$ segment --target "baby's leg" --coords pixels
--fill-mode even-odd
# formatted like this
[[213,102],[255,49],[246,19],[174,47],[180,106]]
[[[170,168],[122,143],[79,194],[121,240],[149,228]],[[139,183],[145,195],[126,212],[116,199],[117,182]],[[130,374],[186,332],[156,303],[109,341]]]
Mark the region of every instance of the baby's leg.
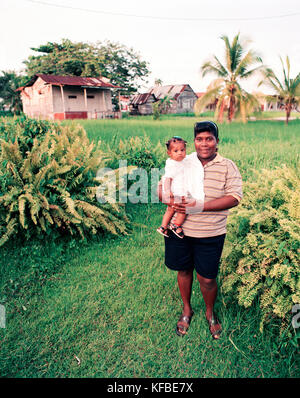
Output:
[[173,216],[175,212],[173,208],[171,206],[167,206],[167,208],[165,214],[164,214],[161,226],[165,228],[167,228],[167,227]]
[[182,213],[176,213],[174,221],[174,224],[177,226],[181,226],[185,220],[186,216],[186,214]]
[[180,238],[184,238],[184,233],[182,227],[183,221],[184,223],[185,217],[187,215],[180,213],[176,213],[173,223],[171,223],[170,228],[176,236]]

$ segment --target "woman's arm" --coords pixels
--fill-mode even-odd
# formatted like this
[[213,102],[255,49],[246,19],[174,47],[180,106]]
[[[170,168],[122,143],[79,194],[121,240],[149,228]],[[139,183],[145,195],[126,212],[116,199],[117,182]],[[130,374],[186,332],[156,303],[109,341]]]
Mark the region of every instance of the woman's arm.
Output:
[[185,200],[181,203],[176,203],[172,204],[173,209],[177,212],[186,214],[187,213],[192,214],[190,213],[195,213],[205,211],[216,211],[225,210],[229,209],[238,205],[239,201],[234,197],[230,195],[225,195],[223,197],[206,202],[202,203],[195,201],[189,202]]
[[228,195],[220,198],[209,201],[204,203],[204,206],[203,211],[208,211],[225,210],[229,209],[238,205],[239,201],[234,197],[230,195]]
[[[162,182],[160,181],[158,185],[158,189],[157,191],[159,200],[167,205],[172,206],[176,212],[183,213],[192,213],[190,212],[197,213],[196,207],[193,212],[193,207],[198,205],[195,201],[187,201],[183,199],[182,203],[174,203],[174,198],[167,195],[163,195],[162,190]],[[239,201],[234,197],[230,195],[224,195],[223,197],[219,198],[206,202],[202,204],[202,208],[199,207],[199,212],[204,211],[215,211],[226,210],[234,207],[238,205]],[[186,210],[187,204],[189,209]]]

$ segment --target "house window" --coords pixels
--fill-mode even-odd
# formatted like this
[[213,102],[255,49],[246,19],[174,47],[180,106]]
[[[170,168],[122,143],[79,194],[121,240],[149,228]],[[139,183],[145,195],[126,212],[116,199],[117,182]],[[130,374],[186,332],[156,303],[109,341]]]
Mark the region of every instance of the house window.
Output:
[[68,98],[71,99],[75,99],[78,97],[75,95],[69,95]]
[[87,99],[88,98],[92,99],[96,97],[93,95],[87,95]]

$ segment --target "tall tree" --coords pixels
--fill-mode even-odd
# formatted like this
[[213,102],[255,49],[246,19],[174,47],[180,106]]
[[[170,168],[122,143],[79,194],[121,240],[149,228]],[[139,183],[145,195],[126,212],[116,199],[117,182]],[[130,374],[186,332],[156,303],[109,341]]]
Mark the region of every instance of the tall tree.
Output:
[[22,102],[20,96],[20,92],[15,90],[23,85],[26,79],[24,76],[19,75],[14,71],[2,71],[0,77],[0,97],[2,100],[1,102],[2,108],[4,104],[8,107],[9,111],[15,114],[20,114],[22,111]]
[[248,42],[241,40],[238,33],[233,39],[231,43],[228,37],[224,35],[220,38],[224,41],[225,47],[225,58],[223,64],[216,55],[213,56],[201,66],[202,77],[212,72],[217,77],[209,86],[206,93],[196,101],[195,108],[195,112],[201,112],[205,107],[216,99],[218,100],[216,108],[216,117],[219,121],[223,121],[223,114],[226,107],[228,110],[227,118],[230,123],[238,112],[241,116],[243,121],[246,122],[247,115],[255,108],[259,108],[259,102],[254,95],[250,94],[241,87],[241,82],[253,76],[263,68],[262,61],[259,55],[253,50],[247,50]]
[[268,102],[276,103],[280,102],[284,104],[286,114],[286,118],[285,123],[288,124],[291,112],[294,106],[296,109],[299,104],[300,106],[300,73],[297,74],[295,78],[290,78],[290,61],[288,55],[286,58],[286,69],[284,63],[284,62],[280,56],[280,60],[282,65],[283,73],[283,79],[282,83],[271,68],[266,68],[264,71],[264,76],[263,80],[258,84],[261,85],[263,84],[268,86],[272,89],[275,94],[274,96],[270,95],[265,97]]
[[97,77],[101,76],[110,79],[111,83],[121,87],[120,94],[129,95],[137,91],[149,73],[147,62],[142,60],[139,54],[132,49],[121,44],[108,41],[93,44],[81,42],[72,42],[68,39],[64,39],[59,43],[53,43],[49,42],[37,48],[31,48],[39,55],[33,55],[24,61],[26,68],[25,72],[30,79],[34,74],[39,73],[62,75],[84,76]]

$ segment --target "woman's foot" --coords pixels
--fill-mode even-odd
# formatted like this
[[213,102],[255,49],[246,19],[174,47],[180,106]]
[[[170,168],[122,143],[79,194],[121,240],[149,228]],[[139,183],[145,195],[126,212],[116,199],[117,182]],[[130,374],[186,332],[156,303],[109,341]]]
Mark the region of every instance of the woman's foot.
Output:
[[179,319],[176,326],[176,334],[181,337],[185,336],[189,328],[192,317],[194,313],[192,310],[189,315],[182,314]]
[[219,339],[221,334],[222,330],[220,322],[215,314],[212,312],[210,315],[206,314],[206,318],[209,325],[209,329],[213,339]]

